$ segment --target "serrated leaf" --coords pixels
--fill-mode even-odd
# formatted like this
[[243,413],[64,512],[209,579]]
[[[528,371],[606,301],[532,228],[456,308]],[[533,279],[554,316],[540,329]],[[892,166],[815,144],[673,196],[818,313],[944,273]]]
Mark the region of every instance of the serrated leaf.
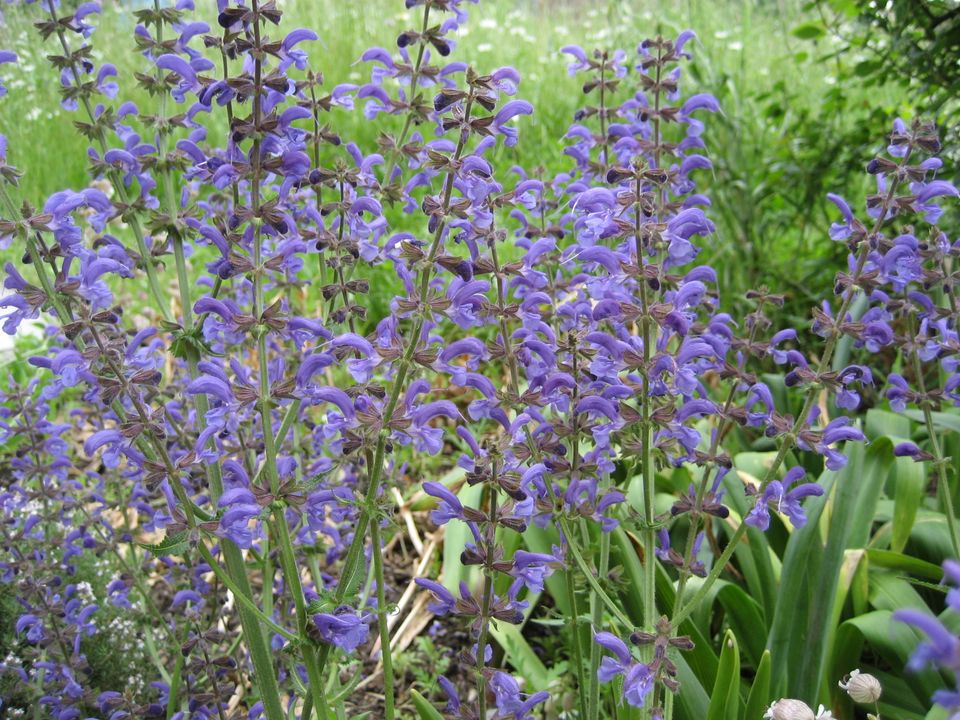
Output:
[[333,603],[328,599],[321,599],[312,600],[307,606],[305,612],[309,615],[313,615],[325,613],[330,613],[335,607]]
[[161,542],[156,544],[144,543],[138,543],[141,547],[155,555],[157,557],[173,555],[183,555],[189,546],[189,536],[188,531],[184,530],[176,533],[168,533]]
[[175,332],[171,346],[171,351],[175,357],[185,359],[198,359],[208,355],[221,356],[213,351],[211,347],[203,337],[201,328],[198,326],[190,331],[183,330]]

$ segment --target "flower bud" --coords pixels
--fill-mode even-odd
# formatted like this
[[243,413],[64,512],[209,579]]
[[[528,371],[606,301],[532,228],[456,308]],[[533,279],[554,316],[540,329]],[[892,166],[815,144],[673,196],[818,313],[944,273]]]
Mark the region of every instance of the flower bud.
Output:
[[882,687],[878,679],[870,674],[862,673],[857,669],[849,674],[844,680],[838,683],[839,687],[845,691],[854,702],[865,704],[871,704],[877,702],[881,695],[882,691]]
[[814,713],[810,707],[802,701],[793,699],[781,699],[771,704],[764,716],[768,720],[816,720]]

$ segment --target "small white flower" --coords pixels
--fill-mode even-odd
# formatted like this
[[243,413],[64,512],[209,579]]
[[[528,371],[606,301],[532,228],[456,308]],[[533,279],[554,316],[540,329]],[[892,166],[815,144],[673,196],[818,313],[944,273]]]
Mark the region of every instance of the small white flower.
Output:
[[807,704],[802,701],[793,699],[781,699],[771,704],[764,716],[768,720],[818,720],[813,712]]
[[816,720],[834,720],[833,714],[822,705],[819,705],[816,717]]
[[876,703],[882,693],[882,687],[878,679],[870,674],[862,673],[856,668],[846,677],[838,683],[839,687],[845,691],[854,702],[865,704],[869,704]]

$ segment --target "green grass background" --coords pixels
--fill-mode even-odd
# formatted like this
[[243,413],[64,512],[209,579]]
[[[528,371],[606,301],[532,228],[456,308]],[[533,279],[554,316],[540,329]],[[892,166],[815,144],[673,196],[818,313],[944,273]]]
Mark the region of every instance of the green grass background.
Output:
[[[719,270],[722,288],[733,302],[746,288],[764,283],[788,292],[805,309],[827,287],[843,251],[826,239],[830,208],[822,202],[826,190],[847,192],[856,204],[866,186],[861,167],[882,144],[882,135],[855,135],[865,118],[911,112],[898,91],[838,82],[861,58],[841,55],[828,34],[812,40],[796,30],[818,21],[817,14],[796,0],[624,2],[485,0],[478,5],[467,5],[471,21],[459,32],[457,48],[451,58],[469,62],[483,72],[510,64],[524,76],[519,95],[535,104],[535,116],[520,123],[521,141],[515,149],[499,148],[497,161],[503,172],[513,163],[529,167],[543,165],[554,171],[570,168],[561,138],[583,98],[578,79],[569,77],[560,47],[573,43],[588,49],[624,47],[633,56],[638,41],[658,33],[670,36],[687,27],[696,30],[695,60],[684,68],[685,94],[705,90],[719,97],[724,114],[709,118],[705,139],[716,168],[712,176],[701,174],[700,185],[715,201],[711,214],[719,229],[707,246],[705,258]],[[22,181],[22,199],[39,206],[49,194],[65,187],[80,188],[86,184],[86,143],[71,126],[75,115],[60,108],[58,75],[45,56],[59,50],[54,38],[44,44],[32,25],[42,10],[35,4],[5,8],[0,47],[17,51],[21,63],[0,67],[9,94],[0,101],[0,129],[9,139],[9,162],[27,172]],[[283,31],[303,26],[316,30],[322,39],[308,45],[312,66],[324,73],[328,87],[341,82],[364,82],[371,66],[357,61],[365,49],[376,44],[392,50],[397,34],[415,23],[401,0],[334,1],[330,0],[284,0]],[[132,74],[148,65],[133,47],[134,4],[106,1],[93,38],[95,62],[112,62],[120,69],[120,99],[134,99],[143,112],[150,112],[153,102],[137,88]],[[377,133],[393,118],[366,121],[360,111],[337,111],[331,120],[342,136],[373,152]],[[195,18],[215,22],[203,9],[212,3],[202,2]],[[19,254],[14,250],[0,252],[4,260]]]

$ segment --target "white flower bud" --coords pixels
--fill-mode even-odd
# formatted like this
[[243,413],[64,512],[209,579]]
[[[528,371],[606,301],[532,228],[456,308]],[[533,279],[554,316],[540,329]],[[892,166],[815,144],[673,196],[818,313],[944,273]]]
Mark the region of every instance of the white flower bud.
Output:
[[808,705],[802,701],[793,699],[781,699],[771,704],[764,716],[768,720],[816,720],[814,713]]
[[878,679],[870,674],[862,673],[857,669],[850,673],[843,681],[839,682],[839,687],[845,691],[854,702],[865,704],[869,704],[876,703],[880,697],[882,692],[882,687]]

